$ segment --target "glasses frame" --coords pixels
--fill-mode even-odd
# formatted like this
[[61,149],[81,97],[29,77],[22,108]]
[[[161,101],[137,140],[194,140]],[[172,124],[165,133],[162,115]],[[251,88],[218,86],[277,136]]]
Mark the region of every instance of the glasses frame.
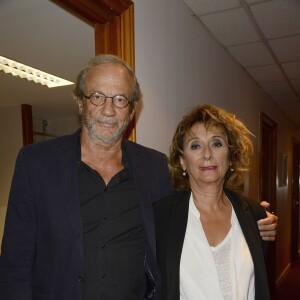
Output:
[[[105,95],[105,94],[97,92],[94,92],[89,95],[91,96],[85,96],[87,95],[83,94],[84,98],[88,99],[93,105],[97,106],[101,106],[105,104],[107,99],[109,98],[112,99],[112,103],[114,107],[122,109],[122,108],[126,108],[128,105],[133,103],[133,101],[130,101],[126,96],[117,94],[117,95],[110,97]],[[105,96],[104,97],[104,99],[103,103],[99,104],[95,104],[92,100],[91,97],[96,94]],[[120,107],[115,104],[114,99],[117,97],[122,97],[126,99],[127,100],[127,104],[124,106]]]

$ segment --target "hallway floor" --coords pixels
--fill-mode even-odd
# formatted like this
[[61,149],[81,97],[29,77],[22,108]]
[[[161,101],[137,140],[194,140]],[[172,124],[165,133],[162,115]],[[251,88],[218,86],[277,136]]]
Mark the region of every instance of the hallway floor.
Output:
[[272,300],[300,300],[300,259],[298,259],[298,260],[292,267],[287,276],[279,287],[274,297],[272,297]]

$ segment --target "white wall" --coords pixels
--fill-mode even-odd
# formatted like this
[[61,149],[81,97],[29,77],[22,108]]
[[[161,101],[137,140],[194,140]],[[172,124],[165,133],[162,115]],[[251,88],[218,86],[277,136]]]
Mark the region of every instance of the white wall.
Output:
[[[185,112],[196,104],[205,103],[212,103],[234,113],[244,121],[257,138],[255,142],[256,151],[249,177],[246,194],[253,198],[258,200],[258,152],[259,128],[259,112],[264,112],[278,124],[277,151],[288,154],[289,176],[291,175],[291,156],[292,136],[299,136],[299,131],[275,103],[270,100],[259,87],[207,31],[200,23],[181,0],[135,0],[135,63],[137,76],[140,82],[143,93],[143,109],[138,113],[137,128],[137,142],[167,153],[176,126]],[[284,232],[290,232],[290,217],[291,187],[290,186],[277,189],[277,214],[280,218],[279,222],[284,228]],[[289,255],[290,235],[279,232],[277,238],[277,278],[289,263]]]
[[10,185],[13,174],[16,156],[20,148],[23,144],[22,122],[21,105],[6,107],[0,107],[0,139],[1,143],[0,152],[0,247],[1,245],[6,209],[8,197],[9,195]]
[[[33,120],[33,130],[35,134],[34,135],[34,142],[42,141],[48,139],[52,138],[56,136],[60,136],[73,133],[81,126],[79,116],[72,116],[74,117],[60,118],[53,118],[45,120],[43,120],[37,119]],[[45,133],[45,135],[41,135],[38,133]],[[43,125],[46,124],[46,126]]]

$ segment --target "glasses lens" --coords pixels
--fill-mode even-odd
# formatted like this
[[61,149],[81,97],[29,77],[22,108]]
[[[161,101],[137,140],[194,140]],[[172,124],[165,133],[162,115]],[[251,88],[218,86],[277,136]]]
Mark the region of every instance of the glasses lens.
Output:
[[121,108],[123,108],[127,106],[129,102],[127,98],[123,96],[119,95],[118,95],[114,97],[113,98],[113,103],[116,107]]
[[102,105],[105,101],[106,98],[105,95],[104,95],[100,93],[93,93],[92,95],[91,93],[90,100],[94,105]]

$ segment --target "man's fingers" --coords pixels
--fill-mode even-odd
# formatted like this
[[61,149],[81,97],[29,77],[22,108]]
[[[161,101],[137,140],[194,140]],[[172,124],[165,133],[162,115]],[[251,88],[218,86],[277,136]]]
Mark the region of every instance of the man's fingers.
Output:
[[270,203],[266,202],[267,201],[263,201],[261,202],[260,203],[261,207],[262,206],[266,209],[270,207]]
[[269,214],[269,216],[267,218],[263,219],[257,221],[258,226],[267,225],[265,226],[269,225],[273,225],[273,224],[277,225],[278,217],[274,215]]
[[267,241],[275,241],[275,237],[265,236],[267,237],[262,236],[262,240]]
[[271,230],[261,230],[260,233],[261,237],[275,237],[277,234],[277,230],[275,229]]
[[[264,241],[274,241],[277,233],[278,223],[278,217],[273,214],[272,214],[267,211],[266,210],[267,218],[262,219],[257,221],[258,227],[260,231],[260,235]],[[260,204],[266,208],[268,205],[269,207],[269,203],[265,202],[263,202]],[[267,206],[265,207],[265,206],[267,203]]]
[[274,223],[266,224],[262,223],[258,224],[258,227],[260,231],[271,232],[276,231],[274,230],[278,229],[278,223],[276,222]]

